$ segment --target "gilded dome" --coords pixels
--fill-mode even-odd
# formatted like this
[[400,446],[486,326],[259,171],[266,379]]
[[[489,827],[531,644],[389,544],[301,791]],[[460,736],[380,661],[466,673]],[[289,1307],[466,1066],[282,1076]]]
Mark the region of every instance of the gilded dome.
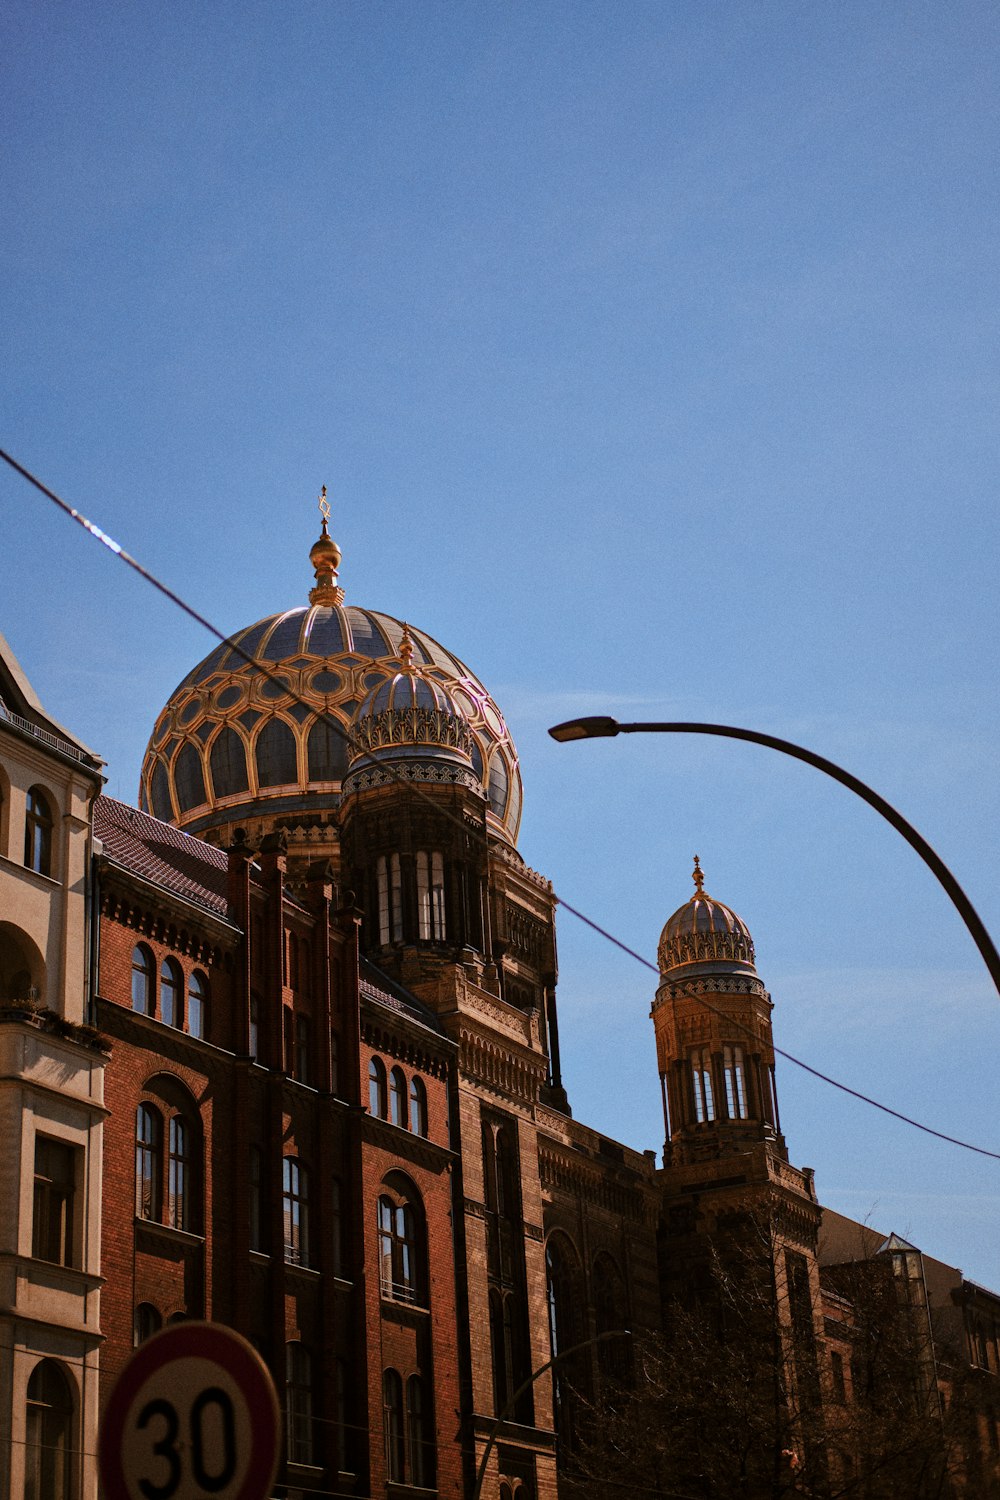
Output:
[[344,604],[336,579],[336,562],[326,545],[326,524],[314,561],[318,581],[311,605],[268,616],[239,631],[217,647],[182,680],[159,715],[143,761],[138,805],[158,818],[196,834],[258,816],[327,818],[339,805],[343,779],[349,768],[349,735],[371,751],[406,694],[400,678],[413,679],[408,707],[414,733],[429,733],[432,717],[487,799],[487,821],[493,832],[514,844],[521,814],[521,781],[516,750],[497,704],[467,666],[430,636],[383,613]]
[[683,967],[698,966],[699,971],[724,965],[754,972],[754,947],[751,935],[744,921],[726,905],[710,897],[703,889],[704,879],[699,860],[695,855],[695,894],[669,918],[662,931],[658,947],[658,964],[661,975]]
[[401,668],[370,689],[355,716],[352,727],[353,741],[347,752],[352,770],[390,759],[445,761],[457,763],[471,772],[473,737],[466,715],[451,687],[438,672],[435,676],[413,663],[413,643],[406,625],[400,648]]

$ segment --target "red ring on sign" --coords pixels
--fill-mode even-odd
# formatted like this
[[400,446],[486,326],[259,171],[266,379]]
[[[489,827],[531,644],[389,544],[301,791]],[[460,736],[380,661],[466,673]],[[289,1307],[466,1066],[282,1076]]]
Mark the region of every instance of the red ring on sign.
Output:
[[183,1358],[197,1358],[216,1363],[233,1378],[247,1404],[251,1433],[251,1457],[244,1483],[233,1500],[261,1500],[271,1485],[277,1466],[280,1412],[272,1381],[262,1358],[243,1336],[224,1325],[206,1322],[186,1322],[158,1332],[135,1352],[117,1378],[102,1422],[99,1443],[99,1469],[108,1500],[132,1500],[121,1466],[125,1421],[137,1390],[157,1371]]

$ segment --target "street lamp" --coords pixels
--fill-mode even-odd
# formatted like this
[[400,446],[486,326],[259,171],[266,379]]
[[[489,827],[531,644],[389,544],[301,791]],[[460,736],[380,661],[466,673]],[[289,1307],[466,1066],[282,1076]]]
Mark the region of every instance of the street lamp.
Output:
[[503,1423],[515,1409],[520,1397],[544,1374],[558,1364],[583,1350],[612,1339],[632,1338],[631,1330],[610,1330],[588,1338],[555,1355],[532,1372],[516,1389],[496,1416],[488,1436],[477,1471],[473,1492],[473,1500],[480,1500],[489,1458]]
[[560,743],[593,738],[614,737],[621,733],[668,733],[701,734],[747,741],[767,747],[811,765],[845,786],[872,807],[895,828],[919,855],[947,893],[982,955],[995,986],[1000,994],[1000,955],[977,913],[952,873],[933,849],[902,815],[878,794],[852,774],[824,757],[784,739],[744,728],[699,722],[652,722],[620,723],[607,715],[575,719],[552,727],[547,732]]

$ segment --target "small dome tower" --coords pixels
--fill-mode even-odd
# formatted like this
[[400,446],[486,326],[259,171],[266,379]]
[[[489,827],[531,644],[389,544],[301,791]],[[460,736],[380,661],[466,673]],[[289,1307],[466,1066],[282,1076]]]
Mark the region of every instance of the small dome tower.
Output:
[[374,686],[359,707],[351,726],[349,763],[343,784],[343,835],[348,867],[361,892],[366,916],[365,948],[381,965],[408,983],[418,982],[427,966],[444,957],[454,960],[484,954],[488,946],[484,925],[488,843],[486,794],[472,760],[472,731],[455,691],[441,673],[416,664],[410,629],[404,624],[395,670]]
[[762,1141],[787,1160],[777,1109],[770,998],[756,971],[753,941],[746,924],[735,912],[706,893],[699,858],[694,858],[695,893],[664,925],[658,948],[660,982],[652,1008],[664,1104],[666,1133],[665,1160],[672,1164],[702,1161],[746,1151]]

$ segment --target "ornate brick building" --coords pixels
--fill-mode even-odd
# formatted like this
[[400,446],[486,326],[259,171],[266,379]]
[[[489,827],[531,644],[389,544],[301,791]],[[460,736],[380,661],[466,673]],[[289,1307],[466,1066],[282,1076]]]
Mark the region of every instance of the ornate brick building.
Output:
[[[264,1356],[284,1401],[285,1449],[280,1495],[474,1496],[505,1500],[554,1500],[580,1489],[589,1410],[634,1385],[633,1344],[670,1324],[671,1310],[707,1296],[720,1260],[762,1267],[781,1404],[807,1414],[784,1428],[805,1457],[814,1494],[831,1477],[848,1494],[857,1430],[844,1420],[864,1339],[864,1317],[841,1264],[870,1258],[897,1288],[898,1245],[866,1244],[853,1256],[827,1234],[810,1171],[792,1166],[779,1121],[769,1000],[743,920],[707,894],[696,862],[694,893],[664,925],[653,1017],[667,1136],[662,1166],[574,1120],[559,1066],[554,892],[517,852],[522,789],[517,753],[498,706],[464,662],[415,627],[346,603],[336,575],[341,557],[323,522],[309,602],[238,631],[184,678],[157,719],[143,765],[139,809],[102,797],[94,810],[95,986],[85,1011],[107,1060],[100,1327],[102,1391],[105,1395],[136,1344],[176,1318],[213,1318],[241,1330]],[[999,1303],[956,1276],[937,1279],[922,1312],[935,1351],[946,1337],[981,1374],[981,1484],[996,1480],[989,1456]],[[57,1500],[77,1500],[87,1470],[68,1467]],[[92,1419],[77,1402],[81,1447],[93,1451]],[[924,1395],[944,1381],[937,1353]]]

